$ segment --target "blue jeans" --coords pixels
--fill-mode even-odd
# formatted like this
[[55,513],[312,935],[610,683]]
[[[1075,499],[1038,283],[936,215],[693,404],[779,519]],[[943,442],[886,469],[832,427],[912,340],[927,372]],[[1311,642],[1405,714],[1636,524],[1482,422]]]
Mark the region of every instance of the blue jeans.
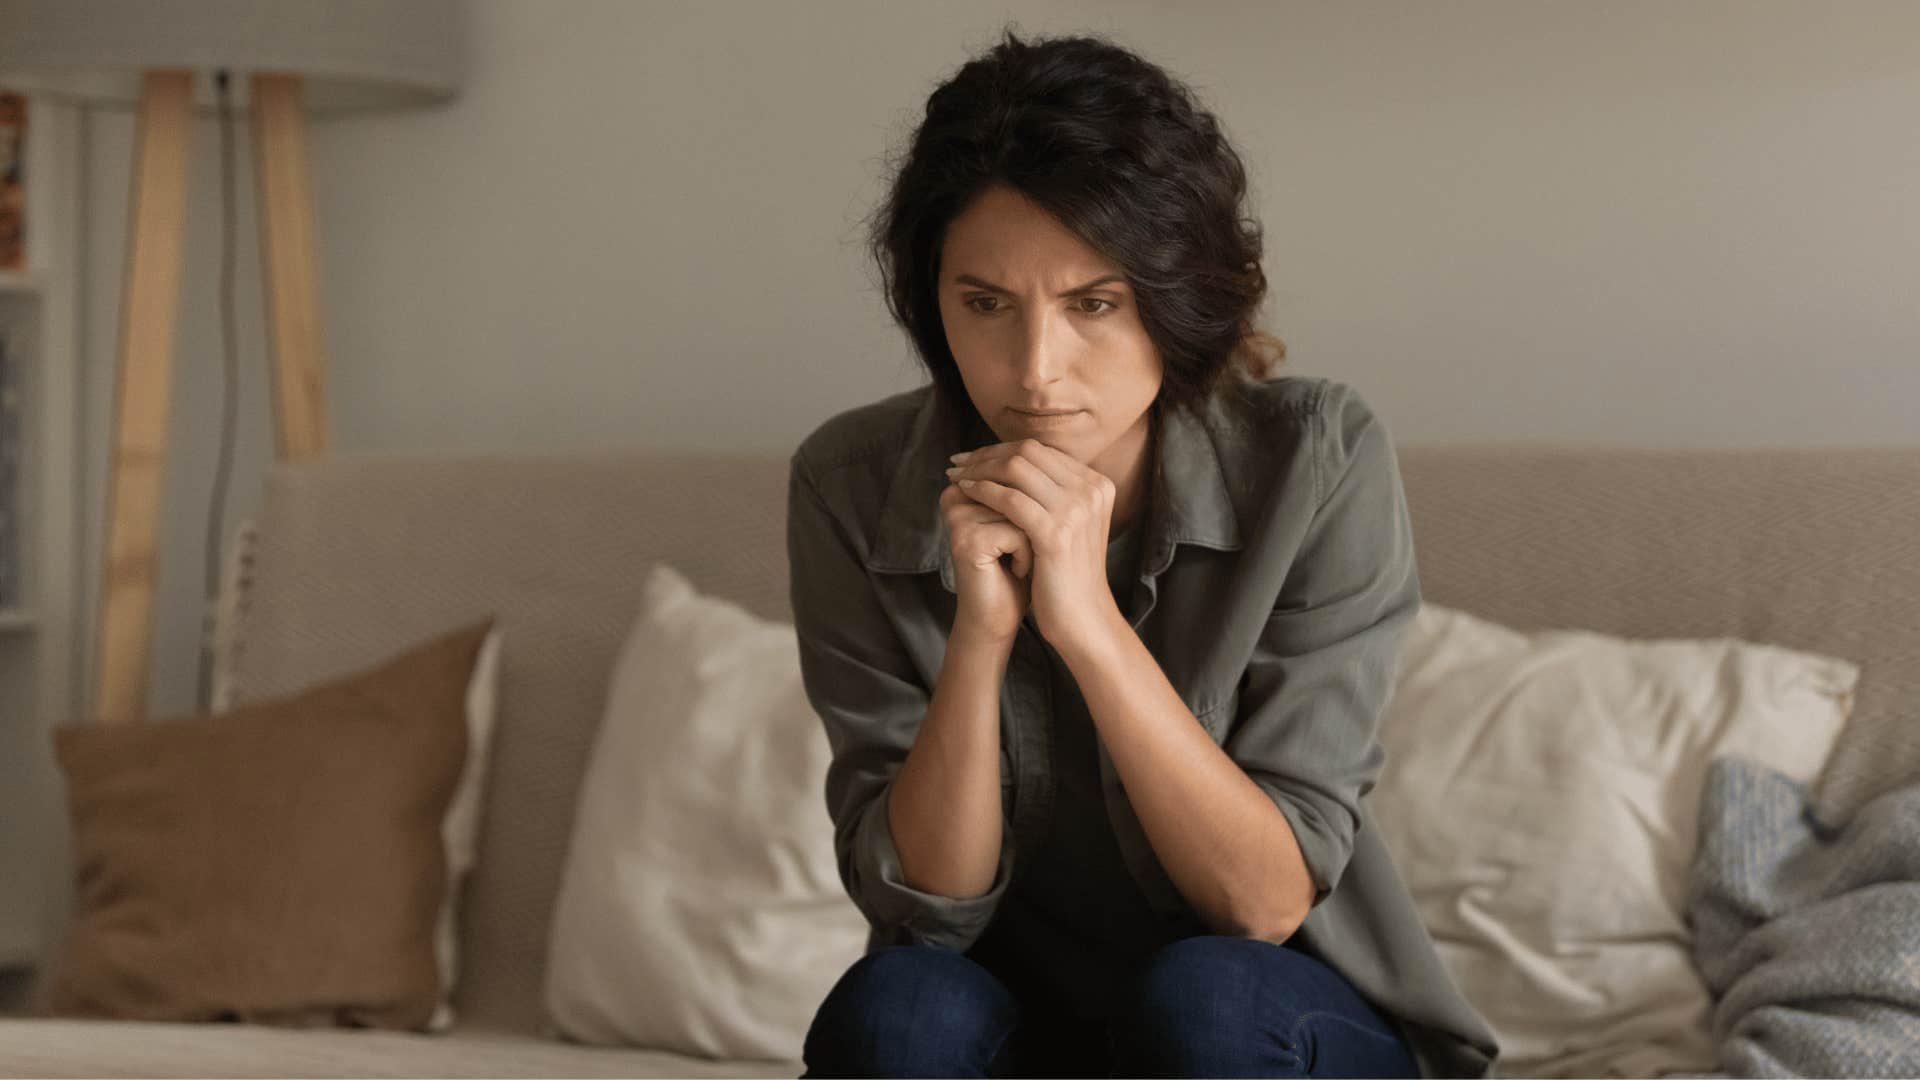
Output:
[[966,954],[924,945],[897,945],[863,956],[840,978],[823,1001],[805,1038],[803,1078],[842,1077],[1186,1076],[1195,1077],[1420,1077],[1417,1062],[1393,1025],[1334,970],[1298,947],[1220,934],[1179,938],[1155,952],[1142,967],[1119,1015],[1092,1021],[1036,1012],[1022,1004],[1002,981]]

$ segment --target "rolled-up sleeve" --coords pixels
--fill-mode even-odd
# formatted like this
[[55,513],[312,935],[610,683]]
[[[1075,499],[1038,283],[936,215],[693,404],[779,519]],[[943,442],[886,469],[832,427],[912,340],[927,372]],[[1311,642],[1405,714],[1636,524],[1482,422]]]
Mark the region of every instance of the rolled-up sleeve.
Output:
[[1312,415],[1317,505],[1245,672],[1235,722],[1222,747],[1272,799],[1290,824],[1316,888],[1312,906],[1319,906],[1337,885],[1351,857],[1360,820],[1360,799],[1373,788],[1387,756],[1377,737],[1380,715],[1393,689],[1401,640],[1421,604],[1411,526],[1389,433],[1357,392],[1345,384],[1332,381]]
[[915,669],[844,526],[830,510],[801,455],[796,452],[790,466],[787,531],[791,602],[805,693],[827,732],[831,755],[825,783],[826,807],[833,823],[836,860],[845,891],[876,932],[878,944],[922,943],[964,952],[983,934],[1011,879],[1012,845],[1004,842],[992,888],[980,897],[951,898],[906,885],[889,823],[890,784],[909,751],[926,716],[932,694]]

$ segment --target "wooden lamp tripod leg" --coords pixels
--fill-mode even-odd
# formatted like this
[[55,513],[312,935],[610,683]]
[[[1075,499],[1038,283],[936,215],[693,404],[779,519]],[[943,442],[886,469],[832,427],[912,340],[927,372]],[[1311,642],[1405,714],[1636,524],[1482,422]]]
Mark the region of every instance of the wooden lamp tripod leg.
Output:
[[326,425],[324,385],[325,369],[321,344],[313,202],[309,172],[303,82],[299,77],[255,74],[251,79],[254,148],[261,250],[275,378],[277,456],[284,461],[323,454]]
[[156,530],[162,500],[189,151],[192,144],[191,72],[152,71],[145,73],[139,119],[122,304],[112,443],[109,460],[106,552],[97,647],[97,686],[94,709],[96,723],[135,722],[145,718],[154,589],[157,569]]
[[[146,72],[139,117],[109,465],[106,549],[98,637],[94,722],[138,722],[146,718],[157,563],[157,525],[162,501],[188,167],[193,128],[191,71]],[[325,445],[324,367],[320,350],[312,207],[300,79],[257,74],[252,80],[255,154],[263,263],[274,357],[276,450],[282,460],[321,454]]]

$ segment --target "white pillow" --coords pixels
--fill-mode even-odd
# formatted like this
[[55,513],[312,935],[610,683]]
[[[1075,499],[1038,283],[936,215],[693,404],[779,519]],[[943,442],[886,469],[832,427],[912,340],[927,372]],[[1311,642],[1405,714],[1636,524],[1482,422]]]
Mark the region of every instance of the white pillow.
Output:
[[[483,641],[466,691],[465,710],[468,732],[468,756],[441,828],[448,873],[448,885],[436,917],[435,946],[439,989],[437,1006],[428,1024],[429,1032],[445,1032],[457,1021],[452,998],[459,971],[457,930],[462,888],[476,859],[482,793],[497,709],[501,632],[497,623]],[[211,650],[210,713],[225,714],[234,704],[235,681],[246,603],[252,583],[251,570],[258,537],[251,518],[240,521],[217,594]],[[314,1014],[310,1020],[316,1027],[332,1024],[331,1014]]]
[[616,660],[604,711],[582,782],[551,927],[544,993],[552,1036],[593,1044],[632,1045],[713,1058],[799,1060],[810,1020],[836,981],[864,952],[869,928],[837,877],[831,821],[822,798],[831,749],[803,691],[795,630],[789,623],[765,621],[733,603],[701,594],[673,568],[656,562],[644,582],[638,615]]
[[1502,1049],[1495,1071],[1506,1076],[1644,1076],[1717,1069],[1708,989],[1694,966],[1685,901],[1688,869],[1697,845],[1699,804],[1709,759],[1736,752],[1807,782],[1817,775],[1849,715],[1860,668],[1846,660],[1737,640],[1629,640],[1574,629],[1524,633],[1431,603],[1423,605],[1404,640],[1394,693],[1383,711],[1380,736],[1388,755],[1368,805],[1444,961],[1464,993],[1494,1028]]
[[497,623],[483,641],[467,689],[465,710],[468,730],[468,752],[459,781],[443,822],[442,834],[448,869],[448,885],[436,918],[435,935],[436,964],[439,976],[439,1001],[427,1027],[429,1032],[444,1032],[453,1026],[456,1017],[452,999],[459,972],[458,920],[463,888],[476,860],[484,783],[497,712],[501,634]]

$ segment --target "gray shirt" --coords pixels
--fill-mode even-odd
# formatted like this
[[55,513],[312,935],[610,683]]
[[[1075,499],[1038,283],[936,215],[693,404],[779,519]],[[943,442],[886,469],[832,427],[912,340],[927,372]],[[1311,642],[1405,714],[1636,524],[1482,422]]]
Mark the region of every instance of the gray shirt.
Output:
[[[1400,641],[1420,602],[1411,528],[1388,430],[1352,386],[1322,377],[1288,375],[1230,386],[1197,419],[1171,409],[1159,417],[1137,575],[1120,608],[1197,722],[1272,800],[1292,830],[1317,891],[1295,942],[1338,971],[1405,1034],[1427,1076],[1485,1076],[1499,1052],[1492,1031],[1451,980],[1372,821],[1366,801],[1386,756],[1377,736],[1379,713],[1393,687]],[[1060,693],[1062,665],[1027,616],[1018,634],[1001,689],[1002,850],[992,887],[979,897],[949,898],[906,885],[888,825],[887,793],[925,715],[957,607],[952,558],[938,504],[950,453],[1000,441],[984,424],[958,428],[930,384],[836,414],[811,433],[792,456],[788,513],[791,598],[806,694],[823,723],[832,754],[824,791],[843,885],[872,928],[867,950],[913,941],[965,952],[980,942],[1002,906],[1056,894],[1040,885],[1065,835],[1088,836],[1087,806],[1101,806],[1116,857],[1135,889],[1101,888],[1100,906],[1114,927],[1205,934],[1155,854],[1097,737],[1090,741],[1098,783],[1076,795],[1070,760],[1086,705],[1077,692]],[[1125,962],[1109,941],[1094,944],[1111,965]]]

